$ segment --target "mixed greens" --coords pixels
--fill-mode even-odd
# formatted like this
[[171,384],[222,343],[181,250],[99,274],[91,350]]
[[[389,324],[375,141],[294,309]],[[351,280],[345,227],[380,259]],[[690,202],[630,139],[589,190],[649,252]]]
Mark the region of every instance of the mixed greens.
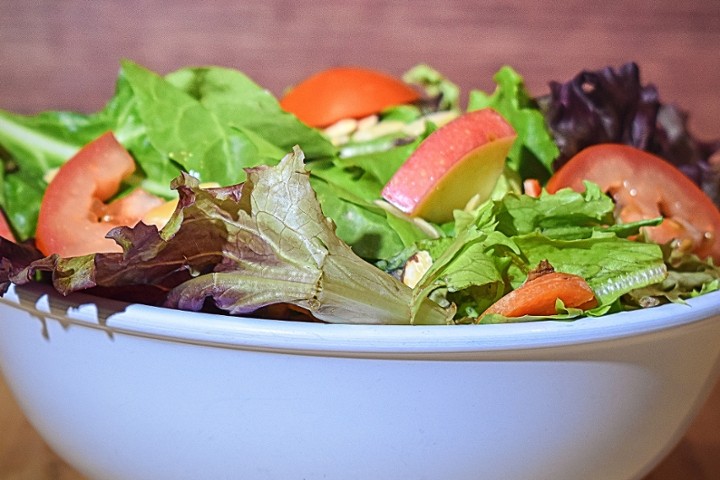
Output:
[[[307,126],[281,108],[274,96],[239,71],[217,67],[183,69],[162,77],[130,61],[123,61],[114,96],[102,111],[91,114],[51,111],[28,117],[0,111],[0,153],[3,163],[0,203],[19,242],[0,240],[0,288],[35,281],[51,281],[62,294],[88,289],[93,293],[174,308],[215,311],[236,315],[264,315],[272,306],[290,305],[319,321],[353,323],[478,323],[577,318],[681,300],[720,288],[720,272],[711,259],[702,259],[673,247],[644,241],[642,228],[660,224],[662,218],[618,223],[612,198],[588,181],[584,194],[568,190],[531,196],[522,193],[522,181],[529,178],[545,182],[562,163],[587,144],[621,141],[660,154],[682,168],[713,197],[720,184],[707,160],[720,146],[698,141],[687,131],[683,112],[660,103],[655,88],[641,85],[636,64],[581,74],[567,83],[551,83],[551,94],[534,98],[525,88],[521,75],[505,66],[495,75],[495,92],[470,91],[467,111],[490,107],[502,114],[519,134],[490,200],[454,212],[454,221],[440,225],[400,215],[381,200],[382,188],[422,141],[447,119],[462,113],[457,86],[425,64],[408,72],[404,79],[425,91],[422,102],[389,108],[376,117],[380,135],[332,140],[328,132]],[[162,229],[144,223],[112,229],[108,235],[122,247],[123,253],[97,253],[67,258],[39,253],[32,242],[39,209],[49,176],[79,149],[106,131],[112,131],[137,162],[139,169],[123,186],[118,197],[138,186],[160,197],[179,199],[176,210]],[[541,263],[584,278],[597,297],[597,306],[585,311],[559,304],[555,315],[512,318],[482,313],[503,295],[520,286]],[[422,254],[431,262],[410,285],[402,282],[403,273]],[[201,181],[219,184],[217,188],[201,187]]]

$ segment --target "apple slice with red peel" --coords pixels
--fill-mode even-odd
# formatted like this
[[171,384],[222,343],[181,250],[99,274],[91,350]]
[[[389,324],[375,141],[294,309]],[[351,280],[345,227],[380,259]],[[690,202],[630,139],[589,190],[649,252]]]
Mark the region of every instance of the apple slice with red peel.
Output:
[[504,168],[506,157],[517,135],[512,126],[494,109],[486,108],[464,114],[430,134],[397,171],[382,191],[382,197],[408,216],[421,217],[432,222],[443,223],[453,219],[453,209],[462,209],[473,198],[483,201],[489,197]]

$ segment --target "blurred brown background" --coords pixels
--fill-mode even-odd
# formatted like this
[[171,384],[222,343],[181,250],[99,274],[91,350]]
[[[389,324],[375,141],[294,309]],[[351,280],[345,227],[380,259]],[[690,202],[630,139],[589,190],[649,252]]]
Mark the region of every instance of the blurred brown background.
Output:
[[112,94],[120,57],[126,57],[162,73],[190,64],[217,64],[239,68],[275,93],[312,72],[331,65],[352,63],[376,67],[398,75],[418,62],[428,62],[465,88],[492,88],[491,75],[503,64],[512,64],[524,77],[533,94],[545,93],[548,80],[566,80],[582,69],[619,65],[631,59],[640,63],[643,80],[658,85],[664,101],[676,102],[692,112],[692,121],[700,135],[720,136],[720,104],[715,97],[720,85],[720,4],[717,0],[549,1],[520,2],[484,1],[323,1],[158,1],[0,0],[0,108],[29,113],[41,109],[98,110]]
[[[276,94],[317,69],[340,64],[358,64],[400,74],[419,62],[429,63],[467,90],[471,88],[493,89],[492,75],[502,64],[510,64],[524,76],[532,94],[544,94],[549,80],[567,80],[582,69],[596,69],[635,60],[640,65],[643,82],[656,84],[663,101],[674,103],[690,112],[690,128],[702,138],[720,138],[720,0],[551,1],[537,0],[530,2],[477,1],[312,1],[253,0],[247,1],[160,1],[0,0],[0,108],[26,114],[48,109],[97,110],[112,96],[120,58],[129,58],[162,74],[187,65],[216,64],[240,69]],[[0,479],[77,479],[77,474],[51,453],[25,421],[5,385],[0,380]],[[716,390],[680,444],[647,480],[720,478],[720,388]]]

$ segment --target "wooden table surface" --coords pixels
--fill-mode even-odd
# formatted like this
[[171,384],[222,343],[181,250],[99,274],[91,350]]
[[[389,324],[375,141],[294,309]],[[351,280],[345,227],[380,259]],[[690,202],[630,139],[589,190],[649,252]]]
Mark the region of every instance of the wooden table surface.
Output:
[[[720,138],[720,53],[720,3],[716,0],[687,1],[667,0],[609,0],[604,2],[545,0],[530,2],[483,1],[409,2],[339,0],[334,2],[265,0],[200,2],[187,0],[161,1],[0,0],[0,108],[27,114],[48,109],[97,110],[111,97],[120,58],[129,58],[163,74],[185,65],[216,64],[238,68],[275,93],[310,73],[326,66],[351,63],[372,66],[398,75],[416,63],[428,62],[464,88],[491,89],[492,75],[503,63],[513,65],[524,77],[532,93],[546,93],[548,80],[565,80],[581,70],[638,61],[643,80],[658,86],[663,101],[675,103],[690,112],[690,127],[702,138]],[[0,479],[46,480],[82,478],[70,467],[54,455],[26,421],[5,384],[0,379]],[[720,388],[716,387],[685,437],[647,479],[651,480],[720,479]]]

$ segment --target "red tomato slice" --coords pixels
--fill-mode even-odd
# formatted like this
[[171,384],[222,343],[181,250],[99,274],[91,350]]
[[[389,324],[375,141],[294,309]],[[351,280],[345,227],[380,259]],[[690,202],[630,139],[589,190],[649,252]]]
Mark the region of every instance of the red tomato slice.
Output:
[[326,127],[343,118],[360,118],[377,113],[388,107],[414,102],[420,98],[419,93],[410,86],[396,78],[374,70],[355,67],[338,67],[325,70],[311,76],[290,90],[280,101],[281,107],[285,110],[296,115],[302,122],[314,127]]
[[527,195],[536,198],[540,196],[542,191],[541,183],[536,179],[530,178],[523,181],[523,192]]
[[16,240],[4,213],[0,211],[0,236],[4,238],[13,242],[16,242]]
[[653,242],[664,243],[675,240],[679,243],[679,247],[695,253],[702,258],[711,257],[720,265],[720,211],[706,194],[679,170],[663,159],[645,151],[630,146],[617,144],[600,144],[582,150],[553,175],[546,186],[551,194],[564,187],[569,187],[577,191],[584,190],[583,180],[589,180],[596,183],[615,200],[620,220],[627,222],[664,216],[661,226],[647,228],[647,234]]
[[112,133],[108,132],[85,146],[61,167],[48,185],[41,203],[36,234],[36,245],[44,255],[56,254],[66,257],[103,252],[119,252],[123,250],[112,240],[104,237],[108,231],[117,226],[134,226],[146,212],[164,201],[139,189],[124,197],[109,204],[103,203],[117,192],[122,181],[135,171],[135,161],[116,139]]

